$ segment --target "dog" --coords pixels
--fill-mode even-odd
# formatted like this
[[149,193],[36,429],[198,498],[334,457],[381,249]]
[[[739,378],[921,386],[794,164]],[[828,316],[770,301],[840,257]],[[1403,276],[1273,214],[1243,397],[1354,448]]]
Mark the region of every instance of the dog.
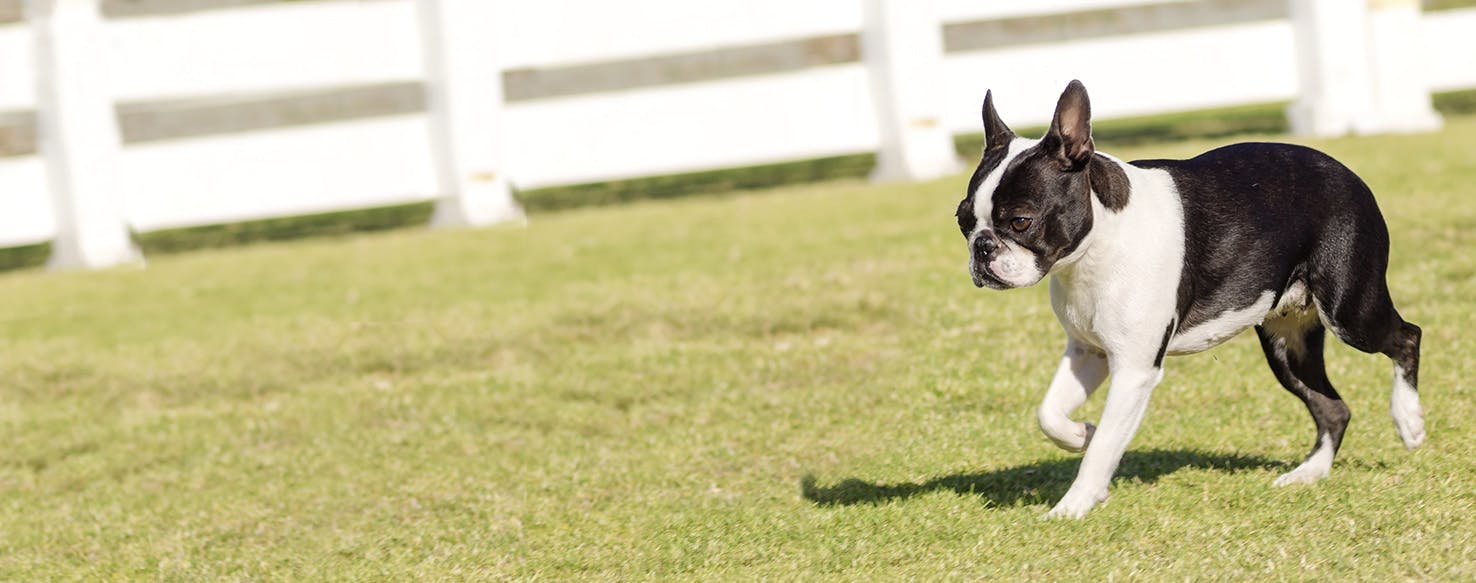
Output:
[[[1038,410],[1039,427],[1059,448],[1085,453],[1073,484],[1046,517],[1079,518],[1107,498],[1109,483],[1148,406],[1151,392],[1163,377],[1164,356],[1200,353],[1253,326],[1276,380],[1306,405],[1317,428],[1313,449],[1300,465],[1274,480],[1276,485],[1311,483],[1327,477],[1351,415],[1327,377],[1322,356],[1326,331],[1362,352],[1386,354],[1395,364],[1390,409],[1398,436],[1410,450],[1423,443],[1425,432],[1417,385],[1421,328],[1401,318],[1386,287],[1389,233],[1370,188],[1348,168],[1318,150],[1289,144],[1239,142],[1184,160],[1155,159],[1126,162],[1094,150],[1088,94],[1080,81],[1071,81],[1060,97],[1047,133],[1038,140],[1019,137],[998,117],[990,90],[981,107],[987,145],[955,215],[970,252],[969,271],[975,286],[1002,289],[1031,286],[1050,274],[1050,302],[1066,336],[1064,354]],[[1069,418],[1111,373],[1111,380],[1099,426]]]

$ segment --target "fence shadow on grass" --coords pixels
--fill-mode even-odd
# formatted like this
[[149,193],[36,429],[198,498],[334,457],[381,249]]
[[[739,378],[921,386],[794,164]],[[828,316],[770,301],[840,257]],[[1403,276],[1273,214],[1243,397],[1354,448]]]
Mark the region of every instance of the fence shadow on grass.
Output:
[[[802,497],[819,506],[847,506],[861,504],[878,504],[939,491],[952,491],[962,495],[977,495],[999,507],[1053,503],[1064,495],[1076,473],[1080,458],[1039,462],[995,471],[949,475],[921,482],[882,484],[855,478],[845,479],[833,485],[820,485],[812,475],[801,480]],[[1130,480],[1151,483],[1164,476],[1184,468],[1207,469],[1230,473],[1291,467],[1289,463],[1260,457],[1184,450],[1151,450],[1126,453],[1113,481]]]

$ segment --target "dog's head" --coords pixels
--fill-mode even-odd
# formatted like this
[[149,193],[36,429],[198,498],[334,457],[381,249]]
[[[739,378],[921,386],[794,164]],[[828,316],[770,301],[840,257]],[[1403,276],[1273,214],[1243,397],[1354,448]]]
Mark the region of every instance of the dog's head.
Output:
[[1049,130],[1039,141],[1017,137],[997,114],[990,91],[986,93],[982,112],[987,146],[957,209],[958,225],[969,246],[969,271],[976,286],[1004,289],[1034,285],[1081,245],[1093,228],[1093,186],[1116,190],[1125,201],[1126,177],[1111,161],[1094,153],[1090,122],[1090,106],[1086,90],[1079,81],[1071,81],[1059,99]]

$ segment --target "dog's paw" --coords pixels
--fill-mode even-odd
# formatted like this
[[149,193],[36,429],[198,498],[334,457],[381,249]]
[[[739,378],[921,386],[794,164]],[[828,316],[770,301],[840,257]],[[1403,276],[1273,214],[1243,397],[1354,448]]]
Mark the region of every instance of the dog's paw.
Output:
[[1046,519],[1081,519],[1095,506],[1106,499],[1105,495],[1082,494],[1077,491],[1069,491],[1058,503],[1054,508],[1041,518]]
[[1064,450],[1075,453],[1079,453],[1085,450],[1095,433],[1096,426],[1088,422],[1075,423],[1076,429],[1069,434],[1063,436],[1053,435],[1047,432],[1047,435],[1055,445]]
[[1426,437],[1424,426],[1423,411],[1419,404],[1417,395],[1412,391],[1404,392],[1396,390],[1391,398],[1390,411],[1398,435],[1406,448],[1412,450],[1421,445]]
[[1280,476],[1273,482],[1273,486],[1279,487],[1297,484],[1312,484],[1328,476],[1330,468],[1320,464],[1316,464],[1309,460],[1295,469]]

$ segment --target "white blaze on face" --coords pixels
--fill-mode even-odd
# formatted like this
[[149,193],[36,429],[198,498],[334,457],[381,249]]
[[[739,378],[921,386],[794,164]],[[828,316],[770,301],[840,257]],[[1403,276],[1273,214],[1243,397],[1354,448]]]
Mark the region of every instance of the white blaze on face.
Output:
[[[1021,153],[1037,144],[1040,140],[1021,138],[1016,138],[1009,144],[1006,156],[985,178],[973,195],[973,209],[976,220],[975,230],[969,238],[971,253],[974,241],[980,236],[988,236],[993,227],[993,196],[1001,181],[1003,175],[1010,165]],[[1002,247],[996,251],[992,260],[985,267],[991,276],[1013,287],[1031,286],[1046,275],[1040,271],[1034,253],[1004,238],[999,238]],[[970,265],[978,265],[978,258],[974,258]]]
[[1019,156],[1023,151],[1037,144],[1039,140],[1023,138],[1016,138],[1008,145],[1007,154],[1003,159],[980,184],[977,190],[973,193],[974,215],[977,221],[973,235],[977,235],[979,231],[990,228],[992,221],[993,195],[999,184],[1005,171],[1013,160]]

